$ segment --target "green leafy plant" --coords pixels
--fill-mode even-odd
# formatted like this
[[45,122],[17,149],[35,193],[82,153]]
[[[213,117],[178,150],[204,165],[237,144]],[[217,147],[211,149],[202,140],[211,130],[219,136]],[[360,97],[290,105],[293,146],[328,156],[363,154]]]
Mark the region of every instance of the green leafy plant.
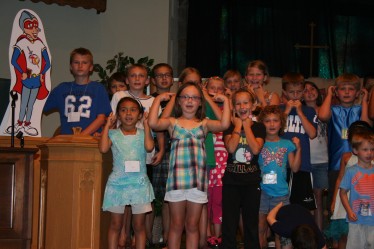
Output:
[[152,66],[154,62],[154,59],[149,59],[149,57],[147,56],[139,59],[135,62],[134,58],[128,56],[124,56],[124,52],[120,52],[114,56],[113,58],[108,60],[106,65],[105,68],[99,64],[94,64],[94,67],[93,71],[97,73],[100,79],[100,82],[106,86],[107,88],[107,82],[112,73],[117,72],[126,72],[127,69],[130,65],[135,64],[140,64],[144,65],[147,69],[149,75]]

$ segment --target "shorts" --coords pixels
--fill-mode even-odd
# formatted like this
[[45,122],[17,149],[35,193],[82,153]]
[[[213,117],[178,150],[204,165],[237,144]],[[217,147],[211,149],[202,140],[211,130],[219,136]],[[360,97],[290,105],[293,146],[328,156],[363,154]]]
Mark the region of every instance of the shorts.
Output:
[[338,241],[341,237],[346,236],[347,236],[348,232],[348,223],[345,218],[343,219],[332,219],[328,225],[327,228],[324,229],[324,233],[327,238],[331,238],[334,240]]
[[290,186],[290,203],[295,204],[299,204],[303,206],[309,210],[315,210],[316,206],[315,199],[312,186],[312,176],[311,172],[299,171],[295,173],[292,172],[290,175],[289,188]]
[[312,169],[313,185],[313,189],[326,189],[329,187],[328,180],[328,163],[321,163],[319,164],[312,164]]
[[262,190],[261,195],[260,204],[259,213],[264,214],[268,214],[275,206],[281,202],[283,202],[283,205],[288,205],[289,203],[289,195],[276,197],[270,196],[263,191]]
[[191,188],[193,189],[177,190],[173,190],[166,192],[165,197],[165,201],[173,202],[188,201],[203,204],[208,202],[207,195],[207,193],[199,190],[196,188]]
[[214,224],[222,224],[222,186],[218,186],[214,187],[209,187],[208,190],[208,203],[207,207],[208,215],[208,219]]
[[290,238],[288,238],[280,236],[280,243],[282,247],[287,246],[292,246],[292,242]]
[[374,246],[374,226],[359,224],[355,224],[349,223],[349,229],[346,248],[348,249],[355,248],[373,248]]
[[[151,203],[146,203],[142,204],[132,204],[130,205],[132,209],[132,214],[140,214],[147,213],[152,211],[152,208]],[[114,206],[116,207],[110,207],[106,210],[113,213],[122,214],[124,213],[125,206]]]

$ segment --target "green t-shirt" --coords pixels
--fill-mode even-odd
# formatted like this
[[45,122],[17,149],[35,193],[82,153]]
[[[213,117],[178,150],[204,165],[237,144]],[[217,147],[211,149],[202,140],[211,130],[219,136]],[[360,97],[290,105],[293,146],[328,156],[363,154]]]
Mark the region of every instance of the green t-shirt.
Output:
[[[207,160],[206,162],[208,167],[213,168],[216,166],[215,156],[214,149],[213,134],[210,132],[209,132],[206,137],[205,144],[206,156]],[[206,105],[206,117],[212,120],[216,120],[217,119],[211,107],[207,102]]]

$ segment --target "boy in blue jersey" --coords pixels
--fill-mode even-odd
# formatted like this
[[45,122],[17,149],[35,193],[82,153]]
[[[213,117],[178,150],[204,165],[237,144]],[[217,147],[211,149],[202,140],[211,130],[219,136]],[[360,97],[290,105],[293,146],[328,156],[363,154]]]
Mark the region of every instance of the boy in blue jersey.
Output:
[[[368,117],[368,94],[366,89],[361,89],[361,85],[359,77],[357,75],[349,73],[344,73],[336,78],[335,85],[328,88],[327,95],[319,110],[318,117],[322,122],[328,122],[328,141],[329,163],[329,200],[331,200],[334,193],[334,189],[339,172],[340,166],[340,160],[343,153],[351,151],[347,138],[348,127],[355,121],[362,120],[371,124],[371,121]],[[332,100],[335,94],[340,104],[332,105]],[[360,95],[362,93],[361,105],[355,103]]]
[[299,73],[290,72],[285,74],[282,78],[282,87],[283,95],[287,98],[287,102],[281,106],[287,116],[287,121],[284,135],[282,137],[290,140],[294,137],[299,138],[302,150],[301,165],[300,169],[297,173],[291,172],[288,168],[290,191],[290,203],[294,203],[299,204],[310,210],[316,209],[315,200],[312,187],[310,152],[310,146],[309,139],[315,138],[317,134],[317,116],[314,108],[308,106],[302,105],[301,101],[305,87],[304,76]]
[[91,52],[85,48],[77,48],[72,51],[70,55],[70,70],[74,78],[74,82],[63,82],[53,89],[47,100],[43,112],[49,112],[55,110],[59,111],[61,126],[61,134],[73,134],[73,128],[77,127],[81,128],[81,135],[92,135],[97,132],[100,132],[101,128],[105,121],[106,116],[110,115],[111,108],[107,92],[105,88],[101,83],[90,81],[90,75],[93,69],[93,57]]

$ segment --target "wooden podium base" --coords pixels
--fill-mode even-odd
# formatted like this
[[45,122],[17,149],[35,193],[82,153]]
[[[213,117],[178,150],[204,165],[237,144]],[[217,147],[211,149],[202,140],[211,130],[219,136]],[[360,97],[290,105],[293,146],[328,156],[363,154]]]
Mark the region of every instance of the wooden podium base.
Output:
[[98,249],[107,247],[107,232],[110,215],[101,211],[102,199],[105,186],[108,176],[112,168],[111,153],[101,154],[98,149],[98,140],[90,136],[68,135],[60,135],[49,140],[45,143],[39,146],[41,153],[41,214],[40,221],[39,238],[42,238],[40,244],[39,248],[54,249]]

